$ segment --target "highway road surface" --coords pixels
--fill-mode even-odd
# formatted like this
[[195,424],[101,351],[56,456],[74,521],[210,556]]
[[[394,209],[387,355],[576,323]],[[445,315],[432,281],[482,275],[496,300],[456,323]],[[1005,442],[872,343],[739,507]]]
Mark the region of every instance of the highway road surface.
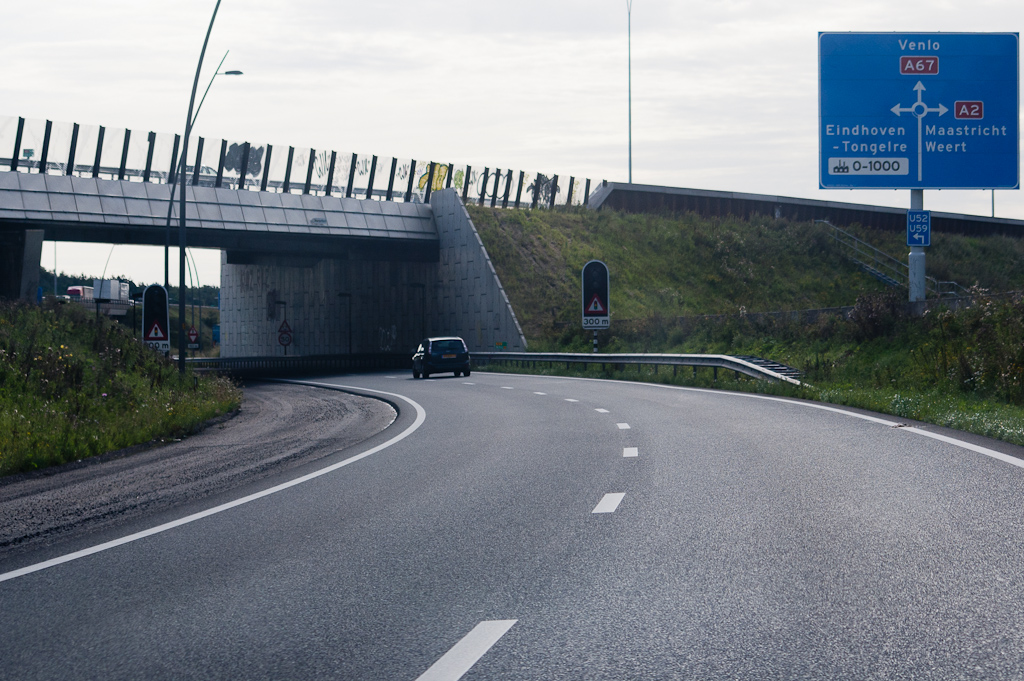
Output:
[[460,679],[1017,679],[1024,672],[1024,450],[986,439],[863,412],[770,397],[619,382],[479,373],[414,381],[407,373],[317,378],[313,381],[388,400],[399,410],[395,423],[366,441],[222,495],[0,560],[0,679],[370,679],[438,681]]

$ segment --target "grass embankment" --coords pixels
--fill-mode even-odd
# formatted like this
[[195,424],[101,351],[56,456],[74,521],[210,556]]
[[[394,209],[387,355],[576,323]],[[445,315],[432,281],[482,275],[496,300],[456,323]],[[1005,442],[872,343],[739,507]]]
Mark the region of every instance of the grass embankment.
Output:
[[[574,211],[497,211],[471,207],[471,212],[533,350],[589,352],[592,335],[579,329],[579,271],[593,257],[608,263],[612,280],[612,329],[598,334],[601,352],[643,352],[751,354],[776,360],[805,371],[805,388],[735,377],[725,371],[713,382],[711,370],[659,370],[573,373],[782,394],[853,406],[965,430],[1024,445],[1024,303],[1019,296],[990,296],[978,288],[976,305],[956,312],[936,308],[919,318],[906,315],[903,291],[891,290],[854,268],[820,225],[755,218],[749,221]],[[942,235],[929,252],[929,274],[938,278],[1005,289],[1024,289],[1024,239]],[[849,315],[822,314],[813,323],[736,313],[835,307],[856,305]],[[892,235],[855,229],[862,238],[882,242],[897,257],[904,249]],[[700,315],[733,313],[722,319],[701,319]]]
[[133,338],[127,329],[74,304],[48,304],[42,308],[4,301],[0,305],[0,475],[64,463],[158,439],[173,438],[193,431],[209,419],[237,408],[242,394],[229,380],[208,376],[179,375],[174,365]]

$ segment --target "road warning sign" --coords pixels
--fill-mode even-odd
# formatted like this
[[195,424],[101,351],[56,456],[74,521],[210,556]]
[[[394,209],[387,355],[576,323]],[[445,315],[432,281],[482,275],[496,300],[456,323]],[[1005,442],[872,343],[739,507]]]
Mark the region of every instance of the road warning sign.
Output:
[[606,265],[600,261],[594,260],[587,263],[582,270],[581,284],[582,292],[582,325],[584,329],[605,329],[610,327],[609,304],[609,273]]
[[159,321],[154,321],[149,331],[147,332],[145,340],[148,341],[165,341],[169,340],[167,334],[161,327]]
[[170,353],[168,297],[166,291],[162,286],[152,285],[145,289],[143,296],[143,323],[142,328],[143,342],[155,350],[165,353]]

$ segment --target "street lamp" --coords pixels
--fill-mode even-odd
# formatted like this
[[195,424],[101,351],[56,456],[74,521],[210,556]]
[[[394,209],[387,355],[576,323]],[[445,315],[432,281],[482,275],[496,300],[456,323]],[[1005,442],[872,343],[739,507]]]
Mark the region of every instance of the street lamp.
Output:
[[[179,372],[183,374],[185,370],[185,332],[184,328],[185,310],[184,298],[186,259],[186,197],[184,171],[180,175],[181,186],[180,193],[179,261],[179,321],[178,338],[179,360]],[[186,161],[189,138],[194,120],[193,115],[193,108],[203,61],[211,32],[221,1],[217,0],[200,55],[191,95],[184,134],[181,168],[187,167]]]
[[[177,182],[172,186],[166,223],[164,262],[165,268],[165,288],[169,288],[169,255],[170,229]],[[212,76],[208,85],[194,115],[191,119],[191,125],[194,126],[202,106],[216,76],[221,75],[243,75],[243,72],[239,70],[232,70],[221,72],[220,69],[229,54],[230,50],[228,50],[218,65],[216,72]],[[178,174],[183,177],[186,170],[184,152],[178,167]]]
[[627,44],[628,66],[628,160],[629,184],[632,184],[632,152],[631,129],[631,10],[632,0],[627,0]]

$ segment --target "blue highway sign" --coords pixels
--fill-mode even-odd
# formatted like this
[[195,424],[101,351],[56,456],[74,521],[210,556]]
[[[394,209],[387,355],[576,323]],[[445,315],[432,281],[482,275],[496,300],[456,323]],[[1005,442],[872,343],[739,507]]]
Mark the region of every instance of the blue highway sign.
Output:
[[909,210],[907,214],[907,246],[914,246],[925,247],[930,246],[930,211],[924,210]]
[[821,188],[1019,189],[1019,82],[1018,33],[819,33],[819,183]]

